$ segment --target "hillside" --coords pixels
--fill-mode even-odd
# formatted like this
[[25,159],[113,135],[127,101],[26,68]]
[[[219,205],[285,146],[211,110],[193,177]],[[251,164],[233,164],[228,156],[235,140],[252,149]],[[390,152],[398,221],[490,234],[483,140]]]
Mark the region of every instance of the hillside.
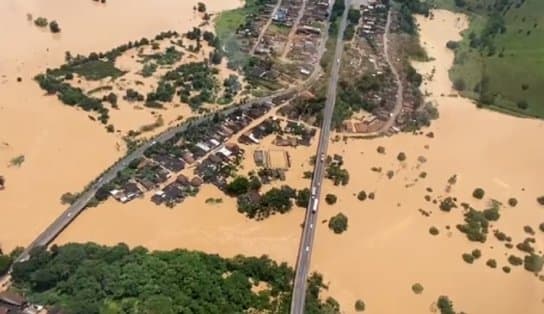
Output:
[[449,73],[455,87],[465,95],[476,100],[483,106],[525,116],[544,117],[544,90],[539,87],[544,86],[544,1],[536,0],[432,0],[431,2],[435,7],[450,9],[469,14],[471,21],[470,28],[463,33],[463,40],[459,43],[452,43],[451,48],[456,51],[455,65]]

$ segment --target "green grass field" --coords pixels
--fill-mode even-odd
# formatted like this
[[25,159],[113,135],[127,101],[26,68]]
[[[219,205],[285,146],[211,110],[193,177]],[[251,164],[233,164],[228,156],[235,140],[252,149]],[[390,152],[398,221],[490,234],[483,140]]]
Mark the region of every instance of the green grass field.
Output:
[[[471,32],[478,37],[485,30],[491,15],[497,11],[494,0],[465,0],[466,5],[462,8],[456,7],[453,0],[429,0],[435,7],[451,9],[469,14],[471,21],[470,27],[463,35],[464,39],[456,50],[456,59],[455,64],[450,73],[452,81],[462,79],[465,83],[466,87],[463,93],[472,98],[480,100],[481,94],[478,88],[485,77],[488,99],[486,106],[505,112],[520,115],[544,118],[544,0],[526,0],[522,5],[520,0],[508,0],[512,7],[500,11],[506,30],[489,37],[496,53],[489,55],[488,50],[483,51],[470,45]],[[524,110],[523,102],[529,106]]]
[[236,36],[236,32],[239,26],[245,24],[249,14],[255,14],[268,0],[246,0],[244,6],[240,8],[223,12],[219,14],[215,20],[215,30],[216,34],[219,39],[223,49],[227,55],[230,63],[239,66],[244,65],[248,58],[247,54],[240,51],[241,46],[239,41]]

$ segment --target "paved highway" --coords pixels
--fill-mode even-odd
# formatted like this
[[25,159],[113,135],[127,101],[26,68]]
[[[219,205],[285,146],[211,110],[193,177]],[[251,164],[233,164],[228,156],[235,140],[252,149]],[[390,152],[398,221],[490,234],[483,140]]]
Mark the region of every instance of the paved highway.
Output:
[[325,170],[325,161],[327,154],[328,144],[330,133],[331,122],[335,104],[337,83],[338,83],[340,63],[343,52],[343,35],[346,27],[348,10],[351,4],[350,0],[345,0],[346,8],[341,18],[333,63],[331,70],[331,74],[326,97],[326,101],[323,116],[323,122],[318,145],[314,173],[311,184],[311,196],[306,213],[298,254],[293,292],[291,306],[291,314],[303,314],[306,294],[306,287],[310,264],[317,221],[322,182]]

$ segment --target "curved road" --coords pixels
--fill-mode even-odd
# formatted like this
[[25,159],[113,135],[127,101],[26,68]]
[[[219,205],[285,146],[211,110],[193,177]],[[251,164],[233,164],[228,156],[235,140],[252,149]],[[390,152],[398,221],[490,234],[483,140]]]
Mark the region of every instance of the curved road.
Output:
[[303,314],[305,302],[307,280],[310,266],[311,256],[317,223],[319,204],[321,189],[325,168],[325,160],[327,155],[328,143],[330,134],[331,122],[336,99],[336,91],[339,75],[340,62],[343,52],[343,36],[347,23],[347,15],[351,4],[350,0],[345,0],[346,7],[341,19],[337,40],[333,64],[329,83],[323,117],[323,122],[318,145],[316,162],[314,168],[314,174],[311,184],[311,196],[306,213],[298,254],[291,306],[291,314]]

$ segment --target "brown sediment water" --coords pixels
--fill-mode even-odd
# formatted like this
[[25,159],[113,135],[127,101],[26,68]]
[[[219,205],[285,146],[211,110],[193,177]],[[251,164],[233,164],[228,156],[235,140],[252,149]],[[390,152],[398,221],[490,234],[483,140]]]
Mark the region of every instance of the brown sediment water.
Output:
[[[544,174],[540,163],[544,158],[544,151],[534,137],[544,132],[544,123],[538,120],[522,119],[479,109],[467,99],[447,96],[454,93],[447,72],[453,61],[453,54],[445,47],[446,41],[460,39],[459,32],[467,26],[466,17],[443,11],[434,11],[434,20],[417,17],[421,28],[421,39],[433,61],[415,65],[427,77],[435,69],[432,81],[427,80],[422,88],[432,94],[428,99],[439,104],[440,117],[426,132],[434,132],[434,138],[421,135],[401,134],[388,138],[331,142],[329,154],[341,154],[351,177],[348,186],[334,186],[329,180],[324,183],[324,193],[335,193],[339,200],[334,206],[322,202],[312,263],[313,270],[323,273],[329,286],[328,293],[338,299],[345,313],[353,313],[355,300],[364,299],[368,313],[430,313],[439,295],[447,295],[453,300],[457,310],[472,313],[541,313],[544,309],[544,284],[520,267],[505,275],[500,268],[508,264],[506,254],[524,255],[514,250],[510,252],[490,234],[485,244],[470,242],[454,227],[463,220],[461,209],[456,209],[448,214],[441,212],[436,204],[424,200],[426,194],[438,200],[450,195],[481,209],[488,207],[487,200],[477,201],[470,196],[474,187],[484,187],[487,198],[494,198],[504,203],[512,196],[520,202],[516,208],[503,207],[500,221],[492,224],[491,230],[500,230],[513,237],[515,243],[524,240],[523,225],[532,225],[534,230],[544,219],[544,211],[536,202],[536,197],[543,192],[538,181]],[[251,221],[236,212],[235,200],[226,197],[214,187],[205,186],[197,198],[191,199],[171,210],[154,206],[146,199],[123,205],[112,202],[86,212],[58,241],[96,241],[110,244],[125,241],[132,245],[142,244],[156,249],[189,248],[231,256],[240,253],[250,255],[266,254],[281,261],[295,262],[303,211],[297,208],[287,215],[277,215],[260,222]],[[314,146],[308,149],[288,149],[294,167],[288,174],[286,183],[297,188],[308,187],[309,181],[302,178],[303,171],[311,169],[307,161],[315,150]],[[342,211],[349,217],[348,231],[335,236],[322,221]],[[472,265],[466,264],[460,256],[476,248],[482,250],[482,257]],[[246,147],[247,160],[243,164],[242,174],[255,167],[251,157],[257,146]],[[375,200],[358,201],[357,194],[362,190],[375,193]],[[424,292],[416,296],[410,288],[415,283],[423,284]],[[535,236],[537,251],[543,249],[544,241],[541,232]],[[488,258],[495,258],[499,268],[492,269],[484,265]],[[447,192],[448,178],[457,174],[457,183]],[[223,198],[223,204],[205,204],[206,198]],[[434,238],[428,231],[431,226],[436,226],[441,233]],[[398,152],[406,152],[407,160],[401,163],[397,159]],[[386,155],[376,153],[377,146],[385,146]],[[259,146],[271,149],[270,141],[265,141]],[[371,171],[372,167],[382,167],[382,173]],[[429,217],[422,216],[418,208],[430,213]],[[388,180],[386,173],[392,169],[394,177]],[[426,179],[418,178],[421,172],[427,172]]]
[[[0,2],[0,41],[5,44],[0,52],[0,174],[6,178],[6,189],[0,192],[0,213],[3,217],[0,232],[0,247],[7,251],[19,245],[26,245],[64,210],[65,206],[60,204],[60,196],[66,192],[77,192],[116,160],[124,154],[125,145],[120,134],[110,134],[97,122],[89,120],[88,113],[64,105],[54,96],[46,96],[33,79],[34,75],[63,64],[66,50],[74,55],[105,51],[124,43],[144,37],[150,37],[165,30],[175,30],[181,33],[203,22],[193,9],[198,1],[148,0],[110,1],[105,4],[88,0],[64,0],[54,1],[32,0],[6,0]],[[132,110],[124,115],[112,114],[112,120],[126,130],[156,121],[157,117]],[[237,7],[243,4],[238,0],[209,0],[205,2],[212,13]],[[58,21],[62,30],[60,34],[51,34],[48,28],[40,29],[28,17],[29,13],[33,19],[40,17]],[[188,117],[189,111],[184,106],[162,112],[166,127],[180,116]],[[10,167],[10,160],[23,154],[26,161],[19,167]]]
[[[364,299],[368,313],[431,313],[433,304],[441,294],[453,299],[457,312],[501,314],[520,313],[536,314],[544,312],[544,284],[521,267],[512,267],[512,273],[506,275],[500,268],[508,264],[506,255],[524,256],[516,249],[508,250],[489,233],[486,244],[470,242],[454,226],[462,222],[461,208],[444,214],[437,205],[424,200],[425,195],[438,200],[450,195],[479,209],[485,208],[490,197],[505,203],[512,196],[519,201],[514,209],[505,204],[499,221],[492,224],[491,230],[500,230],[513,237],[513,244],[524,240],[523,225],[531,225],[535,231],[544,218],[544,210],[536,201],[536,197],[544,193],[540,180],[544,175],[544,150],[537,139],[544,134],[544,122],[537,120],[517,118],[477,108],[470,100],[455,96],[447,72],[453,61],[453,53],[444,46],[448,40],[460,40],[459,32],[467,26],[466,17],[445,11],[434,11],[434,19],[419,18],[421,41],[434,61],[414,65],[427,77],[435,69],[432,80],[426,80],[422,89],[431,93],[428,99],[437,103],[441,117],[425,132],[434,132],[434,138],[421,135],[404,134],[372,140],[352,140],[331,143],[329,152],[342,155],[351,177],[348,186],[333,186],[329,180],[324,183],[324,193],[336,194],[339,201],[333,206],[321,201],[320,222],[342,211],[349,217],[348,231],[340,235],[333,234],[324,223],[318,224],[311,269],[321,272],[329,285],[329,294],[338,299],[345,313],[353,313],[356,299]],[[1,168],[8,180],[8,189],[0,193],[1,209],[8,208],[5,217],[14,217],[10,224],[2,229],[2,239],[9,247],[31,238],[62,210],[57,201],[61,193],[85,183],[120,154],[115,152],[115,138],[104,133],[79,112],[57,104],[45,102],[34,85],[28,85],[27,90],[34,91],[35,97],[19,106],[2,103],[0,136],[10,136],[14,144],[0,149],[2,167],[18,153],[28,157],[21,168]],[[172,209],[154,206],[147,197],[122,205],[112,200],[84,212],[58,239],[58,243],[94,241],[107,244],[125,242],[131,245],[145,245],[152,249],[189,248],[231,256],[238,254],[254,255],[267,254],[278,260],[294,264],[304,211],[297,208],[285,215],[276,215],[262,222],[251,221],[236,212],[236,202],[211,186],[205,185],[197,196]],[[310,181],[302,178],[303,171],[311,169],[307,161],[316,149],[312,147],[289,149],[293,167],[288,173],[286,183],[297,188],[308,186]],[[29,121],[30,132],[14,121],[7,129],[4,114],[5,108],[20,114],[20,121]],[[481,250],[483,256],[470,266],[460,256],[476,248]],[[248,160],[244,161],[242,172],[246,173],[254,167],[251,157],[254,147],[245,147]],[[46,113],[30,113],[20,108],[31,108],[32,99],[37,99]],[[375,193],[375,200],[358,201],[356,194],[362,190]],[[485,188],[486,200],[475,200],[471,195],[475,187]],[[544,235],[538,231],[535,236],[537,252],[544,248]],[[415,296],[410,287],[415,283],[423,284],[424,292]],[[492,269],[484,265],[488,258],[497,259],[498,269]],[[83,141],[77,136],[85,127],[91,140]],[[223,198],[221,204],[205,204],[206,198]],[[448,178],[457,175],[457,181],[448,193]],[[440,231],[439,236],[430,236],[428,229],[435,225]],[[396,157],[399,152],[406,152],[407,160],[400,163]],[[385,146],[386,154],[376,153],[377,146]],[[100,155],[91,143],[101,143]],[[371,171],[372,167],[382,167],[382,173]],[[385,175],[391,169],[395,175],[390,179]],[[418,209],[430,212],[429,217],[423,216]],[[270,141],[264,141],[261,146],[270,148]],[[425,179],[419,177],[421,172],[428,173]],[[14,183],[19,190],[9,191]],[[96,142],[99,135],[104,137],[104,141]]]

